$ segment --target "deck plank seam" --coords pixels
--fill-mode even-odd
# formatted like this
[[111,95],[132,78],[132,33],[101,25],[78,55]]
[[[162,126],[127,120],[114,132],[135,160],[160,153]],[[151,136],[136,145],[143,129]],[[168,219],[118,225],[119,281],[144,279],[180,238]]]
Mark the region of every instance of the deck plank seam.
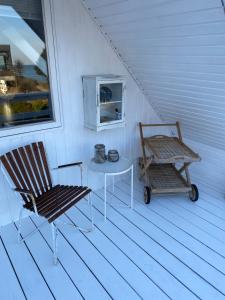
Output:
[[[206,219],[195,212],[194,212],[187,208],[183,206],[178,203],[175,202],[177,201],[172,201],[174,205],[175,205],[182,208],[183,209],[194,215],[210,224],[213,226],[217,228],[225,233],[225,230],[223,229],[217,225]],[[225,242],[219,239],[218,240],[225,244]]]
[[85,261],[76,250],[69,240],[66,237],[58,227],[58,230],[61,235],[68,244],[72,249],[75,253],[81,260],[87,268],[91,273],[93,276],[99,283],[108,295],[110,298],[111,299],[113,300],[113,298],[105,287],[94,273]]
[[[48,283],[39,266],[33,255],[26,242],[25,240],[24,242],[23,242],[29,253],[32,259],[38,270],[46,285],[54,300],[57,300]],[[18,228],[16,224],[14,222],[14,225],[16,229],[17,231],[18,229]],[[24,235],[20,234],[21,238],[23,238],[23,236]]]
[[11,266],[15,275],[19,285],[24,296],[26,300],[28,299],[21,283],[19,279],[19,277],[14,266],[10,256],[5,245],[3,240],[0,234],[0,240],[4,249],[5,252],[9,260]]
[[[148,207],[148,209],[149,209],[174,226],[178,228],[190,236],[197,241],[201,243],[208,248],[220,256],[225,259],[225,255],[222,254],[217,251],[206,244],[202,241],[198,239],[187,231],[186,231],[182,228],[178,226],[174,223],[167,219],[162,215],[156,211],[152,207]],[[168,210],[173,213],[176,214],[176,212],[172,211],[166,206],[164,206],[159,203],[158,205],[162,207],[167,210]],[[209,233],[204,231],[203,231],[201,227],[198,227],[194,224],[191,225],[194,226],[198,228],[204,232],[211,237]],[[115,184],[115,186],[122,191],[123,191],[119,186]],[[136,200],[139,203],[143,205],[144,204],[140,202],[142,201]],[[191,224],[187,219],[186,222],[189,222]],[[125,183],[127,184],[126,181]],[[213,236],[212,238],[214,238]]]
[[[199,274],[194,270],[186,263],[184,262],[170,251],[164,246],[159,243],[158,241],[153,238],[134,223],[131,221],[126,217],[121,214],[125,219],[135,226],[147,236],[161,247],[179,261],[185,266],[189,269],[199,277],[213,288],[218,291],[218,292],[224,296],[225,296],[225,294],[216,287],[210,282],[203,277],[203,276]],[[125,203],[124,202],[120,200],[121,199],[111,193],[112,192],[108,191],[112,196],[114,196],[118,199],[123,203]],[[117,212],[120,214],[120,213],[118,210]]]
[[[150,278],[148,274],[144,271],[129,257],[127,255],[118,245],[114,242],[99,228],[97,224],[95,224],[95,226],[109,241],[120,250],[123,255],[124,255],[139,269],[151,282],[165,294],[168,298],[172,300],[172,299],[161,287]],[[76,208],[89,220],[90,220],[87,215],[85,215],[77,206]],[[94,207],[98,212],[104,216],[102,212],[98,209],[95,207]],[[115,225],[111,222],[110,220],[111,224]]]
[[[124,234],[138,247],[143,251],[150,257],[158,264],[167,272],[174,278],[182,285],[188,290],[195,296],[199,299],[202,300],[197,294],[196,294],[187,286],[177,277],[170,271],[157,260],[148,252],[140,245],[128,235],[120,228],[113,222],[111,221],[113,225],[115,225],[117,228],[119,230]],[[103,198],[102,198],[97,194],[94,192],[95,195],[103,201]],[[115,209],[114,207],[110,205],[112,209],[116,210]]]
[[[61,266],[74,286],[82,298],[82,299],[86,300],[85,299],[78,287],[76,285],[72,278],[67,271],[60,259],[59,257],[58,260],[58,261]],[[38,231],[49,248],[52,252],[53,252],[53,251],[50,245],[47,240],[44,236],[40,230],[39,228]],[[29,217],[31,221],[34,225],[37,229],[38,227],[31,217]]]
[[[93,243],[87,236],[85,233],[81,232],[81,233],[88,241],[98,252],[111,266],[118,274],[126,283],[137,295],[140,299],[143,299],[139,294],[131,285],[123,276],[112,264],[105,256]],[[73,220],[68,216],[66,214],[66,216],[70,221],[71,222],[74,224],[75,224]]]
[[196,256],[202,260],[210,266],[214,268],[214,269],[220,273],[225,276],[225,273],[218,269],[213,265],[199,255],[189,248],[184,244],[175,238],[160,227],[159,226],[155,224],[139,212],[135,210],[135,211],[138,215],[142,217],[147,221],[164,233],[175,241],[181,245],[189,251],[193,253]]

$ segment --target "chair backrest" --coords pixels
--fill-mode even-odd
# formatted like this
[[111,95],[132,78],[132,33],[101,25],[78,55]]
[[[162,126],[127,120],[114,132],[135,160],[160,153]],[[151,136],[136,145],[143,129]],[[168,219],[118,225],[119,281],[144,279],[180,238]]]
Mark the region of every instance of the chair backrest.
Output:
[[[44,147],[43,142],[38,142],[15,149],[1,156],[0,159],[5,168],[13,182],[16,188],[24,189],[32,191],[36,198],[46,191],[52,189],[52,183],[46,156]],[[31,201],[29,196],[22,195],[23,201],[27,202]]]

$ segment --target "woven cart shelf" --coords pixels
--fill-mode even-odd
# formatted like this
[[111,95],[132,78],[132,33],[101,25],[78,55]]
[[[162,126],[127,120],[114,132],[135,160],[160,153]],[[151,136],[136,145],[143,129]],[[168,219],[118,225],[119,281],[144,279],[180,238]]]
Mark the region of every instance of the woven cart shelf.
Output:
[[[192,201],[198,200],[198,188],[193,184],[191,184],[190,176],[188,168],[190,164],[201,160],[200,156],[187,146],[183,142],[179,124],[178,122],[174,124],[145,124],[139,123],[141,142],[143,156],[139,161],[141,173],[145,180],[145,203],[148,204],[151,198],[151,194],[178,193],[189,193],[189,196]],[[162,135],[158,135],[150,137],[144,137],[143,132],[143,128],[149,126],[147,127],[162,126],[176,126],[178,135],[178,137],[173,137]],[[178,164],[183,166],[178,169],[176,167],[177,162]]]
[[152,193],[163,193],[186,192],[190,192],[191,190],[190,185],[189,187],[187,183],[172,164],[162,164],[164,165],[158,164],[160,165],[151,165],[148,170],[148,174],[151,187],[152,191]]
[[144,138],[144,143],[150,152],[152,152],[153,158],[154,163],[175,163],[179,161],[186,163],[192,163],[190,162],[200,161],[200,159],[199,155],[195,153],[186,145],[182,142],[176,137],[160,136],[156,136],[148,138]]

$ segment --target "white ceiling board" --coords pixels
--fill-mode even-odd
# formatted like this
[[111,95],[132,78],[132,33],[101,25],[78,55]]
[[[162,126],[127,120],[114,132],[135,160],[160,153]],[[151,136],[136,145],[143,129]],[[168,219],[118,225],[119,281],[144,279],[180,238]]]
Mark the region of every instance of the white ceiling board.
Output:
[[225,25],[225,16],[221,0],[157,0],[129,0],[125,1],[87,0],[84,1],[90,12],[100,26],[102,32],[106,35],[117,52],[144,91],[149,100],[163,120],[171,121],[180,120],[186,137],[225,150]]

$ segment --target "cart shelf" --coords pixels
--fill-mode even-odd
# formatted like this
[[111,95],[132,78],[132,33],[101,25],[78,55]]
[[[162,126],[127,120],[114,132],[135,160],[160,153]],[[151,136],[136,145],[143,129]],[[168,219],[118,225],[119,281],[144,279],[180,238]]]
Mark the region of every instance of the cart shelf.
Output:
[[190,192],[191,190],[191,186],[187,184],[183,177],[172,164],[161,164],[157,165],[153,164],[148,168],[149,183],[152,193],[158,194],[163,193],[173,193],[186,192]]
[[176,137],[162,136],[156,136],[148,138],[144,138],[144,143],[148,149],[152,154],[154,163],[162,164],[167,163],[175,163],[179,161],[186,163],[191,163],[196,161],[200,161],[200,159],[199,155],[195,153],[186,145]]

